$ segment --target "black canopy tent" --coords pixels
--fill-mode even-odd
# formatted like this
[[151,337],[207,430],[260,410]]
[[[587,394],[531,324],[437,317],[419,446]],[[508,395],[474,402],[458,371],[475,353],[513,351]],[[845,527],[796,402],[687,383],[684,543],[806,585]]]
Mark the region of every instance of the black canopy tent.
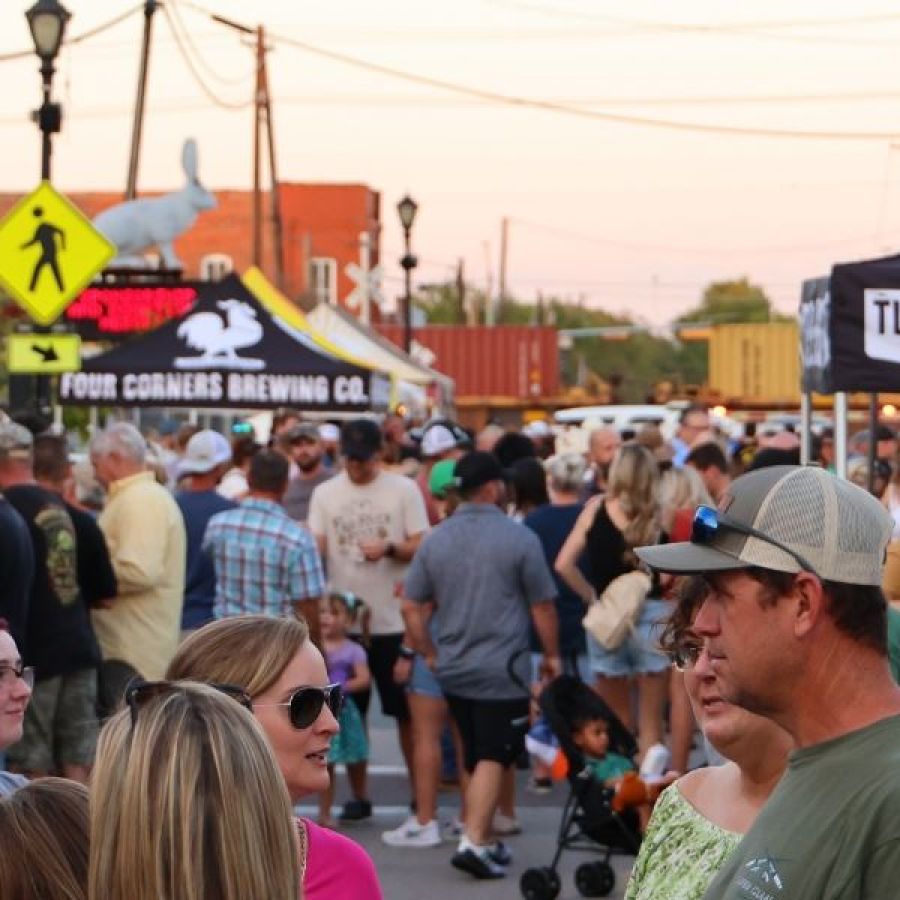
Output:
[[343,360],[327,352],[306,334],[295,329],[267,311],[235,274],[220,281],[204,284],[191,310],[146,334],[83,362],[82,371],[62,374],[58,385],[59,402],[64,405],[218,408],[247,409],[287,405],[303,411],[354,412],[386,410],[390,396],[390,378],[384,373]]

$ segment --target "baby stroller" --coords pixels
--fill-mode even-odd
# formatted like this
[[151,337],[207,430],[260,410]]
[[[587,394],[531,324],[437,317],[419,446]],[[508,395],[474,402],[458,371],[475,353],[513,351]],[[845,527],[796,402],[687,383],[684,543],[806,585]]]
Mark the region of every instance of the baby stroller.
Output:
[[602,699],[578,678],[561,675],[547,686],[540,697],[540,707],[568,762],[569,796],[564,806],[558,833],[556,851],[549,866],[529,868],[521,876],[520,889],[525,900],[555,900],[561,888],[557,867],[564,850],[599,851],[603,859],[583,863],[576,869],[575,882],[579,893],[586,897],[604,897],[611,893],[615,885],[615,873],[609,861],[613,853],[636,854],[641,842],[637,817],[631,808],[619,814],[610,806],[614,791],[595,780],[585,768],[583,753],[573,744],[570,725],[575,710],[589,710],[609,723],[610,751],[632,759],[637,751],[636,741]]

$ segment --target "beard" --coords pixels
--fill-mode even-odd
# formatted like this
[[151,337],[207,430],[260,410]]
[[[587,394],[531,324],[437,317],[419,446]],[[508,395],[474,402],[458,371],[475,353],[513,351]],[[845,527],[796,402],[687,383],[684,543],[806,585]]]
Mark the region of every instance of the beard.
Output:
[[297,460],[296,463],[300,471],[308,474],[316,469],[319,465],[321,461],[321,456],[313,458],[305,458],[301,460]]

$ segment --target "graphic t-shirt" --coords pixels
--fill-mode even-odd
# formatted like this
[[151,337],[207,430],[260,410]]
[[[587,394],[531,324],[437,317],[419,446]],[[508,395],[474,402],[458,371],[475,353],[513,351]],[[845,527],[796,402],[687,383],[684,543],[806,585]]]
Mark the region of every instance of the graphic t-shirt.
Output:
[[704,895],[705,900],[887,900],[898,895],[900,875],[900,716],[893,716],[849,734],[792,753],[785,774],[749,832]]
[[89,608],[96,606],[102,601],[112,601],[117,593],[117,582],[104,536],[96,520],[91,514],[66,503],[65,505],[74,526],[77,544],[78,580],[84,605]]
[[353,592],[371,608],[370,631],[376,635],[403,633],[404,625],[400,612],[400,601],[396,594],[397,586],[404,578],[409,565],[386,556],[376,562],[366,561],[360,548],[361,541],[376,540],[398,543],[427,530],[428,526],[423,500],[414,482],[403,476],[381,472],[370,484],[355,485],[344,472],[315,488],[311,500],[308,527],[315,536],[325,535],[327,545],[326,565],[329,585],[332,590]]
[[99,650],[79,588],[76,532],[71,518],[60,497],[38,486],[28,484],[7,488],[3,494],[22,516],[28,526],[34,551],[35,573],[31,594],[26,633],[25,663],[35,667],[37,679],[46,679],[96,665],[100,659]]
[[28,528],[20,513],[0,495],[0,586],[0,617],[7,620],[8,628],[21,653],[25,653],[28,609],[34,574],[34,556]]

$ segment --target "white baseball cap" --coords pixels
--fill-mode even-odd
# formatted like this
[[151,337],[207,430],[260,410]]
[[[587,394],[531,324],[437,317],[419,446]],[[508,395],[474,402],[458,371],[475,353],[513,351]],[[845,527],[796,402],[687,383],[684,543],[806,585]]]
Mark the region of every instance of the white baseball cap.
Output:
[[228,462],[233,457],[230,445],[226,438],[217,431],[207,429],[199,432],[192,436],[187,444],[184,457],[177,466],[178,478],[191,474],[204,474],[221,464]]
[[320,439],[325,442],[338,442],[340,439],[340,429],[335,425],[327,422],[320,425],[318,429]]
[[422,456],[429,457],[437,456],[458,446],[457,438],[449,428],[441,424],[435,424],[426,430],[423,436],[421,446]]

